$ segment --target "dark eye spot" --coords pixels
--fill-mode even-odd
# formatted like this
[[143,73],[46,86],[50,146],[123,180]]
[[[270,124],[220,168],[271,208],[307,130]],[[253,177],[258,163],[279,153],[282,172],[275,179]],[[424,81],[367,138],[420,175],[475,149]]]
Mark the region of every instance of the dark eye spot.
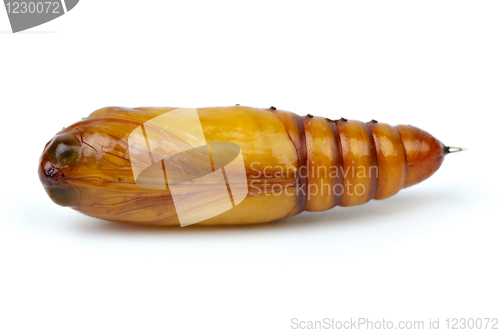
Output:
[[59,163],[63,165],[74,165],[78,161],[79,155],[79,147],[75,146],[69,146],[63,143],[60,143],[57,147],[55,153],[56,158],[58,163]]
[[81,148],[80,144],[77,139],[70,135],[66,134],[62,134],[54,138],[47,148],[47,154],[49,158],[54,164],[69,165],[74,165],[78,160],[80,156],[80,152]]
[[47,193],[53,202],[61,206],[75,206],[78,202],[78,197],[76,192],[71,186],[67,185],[60,186],[52,186],[45,189]]

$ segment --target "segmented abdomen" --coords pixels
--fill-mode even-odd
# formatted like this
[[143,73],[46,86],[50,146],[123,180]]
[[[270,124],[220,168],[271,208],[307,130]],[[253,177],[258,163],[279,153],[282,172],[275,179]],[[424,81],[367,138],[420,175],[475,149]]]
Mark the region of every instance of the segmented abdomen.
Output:
[[303,117],[284,111],[269,109],[281,119],[296,147],[300,168],[308,171],[299,173],[299,183],[308,190],[299,193],[293,215],[303,210],[312,211],[321,211],[330,209],[338,205],[347,207],[363,204],[372,199],[385,199],[395,194],[401,189],[418,183],[431,176],[441,165],[444,155],[444,146],[430,134],[416,127],[404,125],[393,126],[373,120],[367,123],[343,118],[335,120],[309,115]]

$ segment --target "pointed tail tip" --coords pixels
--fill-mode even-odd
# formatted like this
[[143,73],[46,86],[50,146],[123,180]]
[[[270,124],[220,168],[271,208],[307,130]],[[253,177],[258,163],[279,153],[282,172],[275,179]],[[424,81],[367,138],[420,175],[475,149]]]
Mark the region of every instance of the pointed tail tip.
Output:
[[444,149],[445,154],[456,153],[467,150],[467,148],[459,147],[457,147],[445,146]]

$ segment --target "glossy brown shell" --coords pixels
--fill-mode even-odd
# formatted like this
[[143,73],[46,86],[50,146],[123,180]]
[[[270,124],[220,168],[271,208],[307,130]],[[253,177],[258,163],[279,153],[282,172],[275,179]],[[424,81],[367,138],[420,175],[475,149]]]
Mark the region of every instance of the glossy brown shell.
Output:
[[[344,206],[360,205],[372,199],[384,199],[396,194],[400,189],[414,185],[431,176],[440,166],[445,154],[443,145],[428,133],[415,127],[403,125],[392,126],[374,121],[366,122],[345,119],[333,120],[311,115],[301,116],[274,108],[262,109],[239,106],[197,109],[207,142],[232,142],[238,145],[243,153],[248,181],[248,195],[241,203],[232,209],[198,224],[238,224],[266,222],[297,214],[305,210],[318,211],[330,209],[337,205]],[[88,117],[60,131],[46,146],[40,159],[39,172],[40,179],[49,196],[58,204],[70,207],[90,216],[120,222],[159,225],[180,225],[169,189],[145,189],[136,185],[131,166],[128,139],[133,130],[153,118],[177,108],[124,108],[110,107],[95,111]],[[158,129],[157,138],[168,138],[168,134]],[[206,205],[211,204],[208,197]]]

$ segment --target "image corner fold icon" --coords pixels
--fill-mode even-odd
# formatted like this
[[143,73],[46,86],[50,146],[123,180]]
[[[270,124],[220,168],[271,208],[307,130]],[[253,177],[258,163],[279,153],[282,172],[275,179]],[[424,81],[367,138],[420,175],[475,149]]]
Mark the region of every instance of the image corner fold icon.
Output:
[[5,7],[13,33],[15,33],[29,29],[43,24],[53,20],[65,14],[74,8],[78,4],[79,0],[40,0],[20,1],[4,0]]

